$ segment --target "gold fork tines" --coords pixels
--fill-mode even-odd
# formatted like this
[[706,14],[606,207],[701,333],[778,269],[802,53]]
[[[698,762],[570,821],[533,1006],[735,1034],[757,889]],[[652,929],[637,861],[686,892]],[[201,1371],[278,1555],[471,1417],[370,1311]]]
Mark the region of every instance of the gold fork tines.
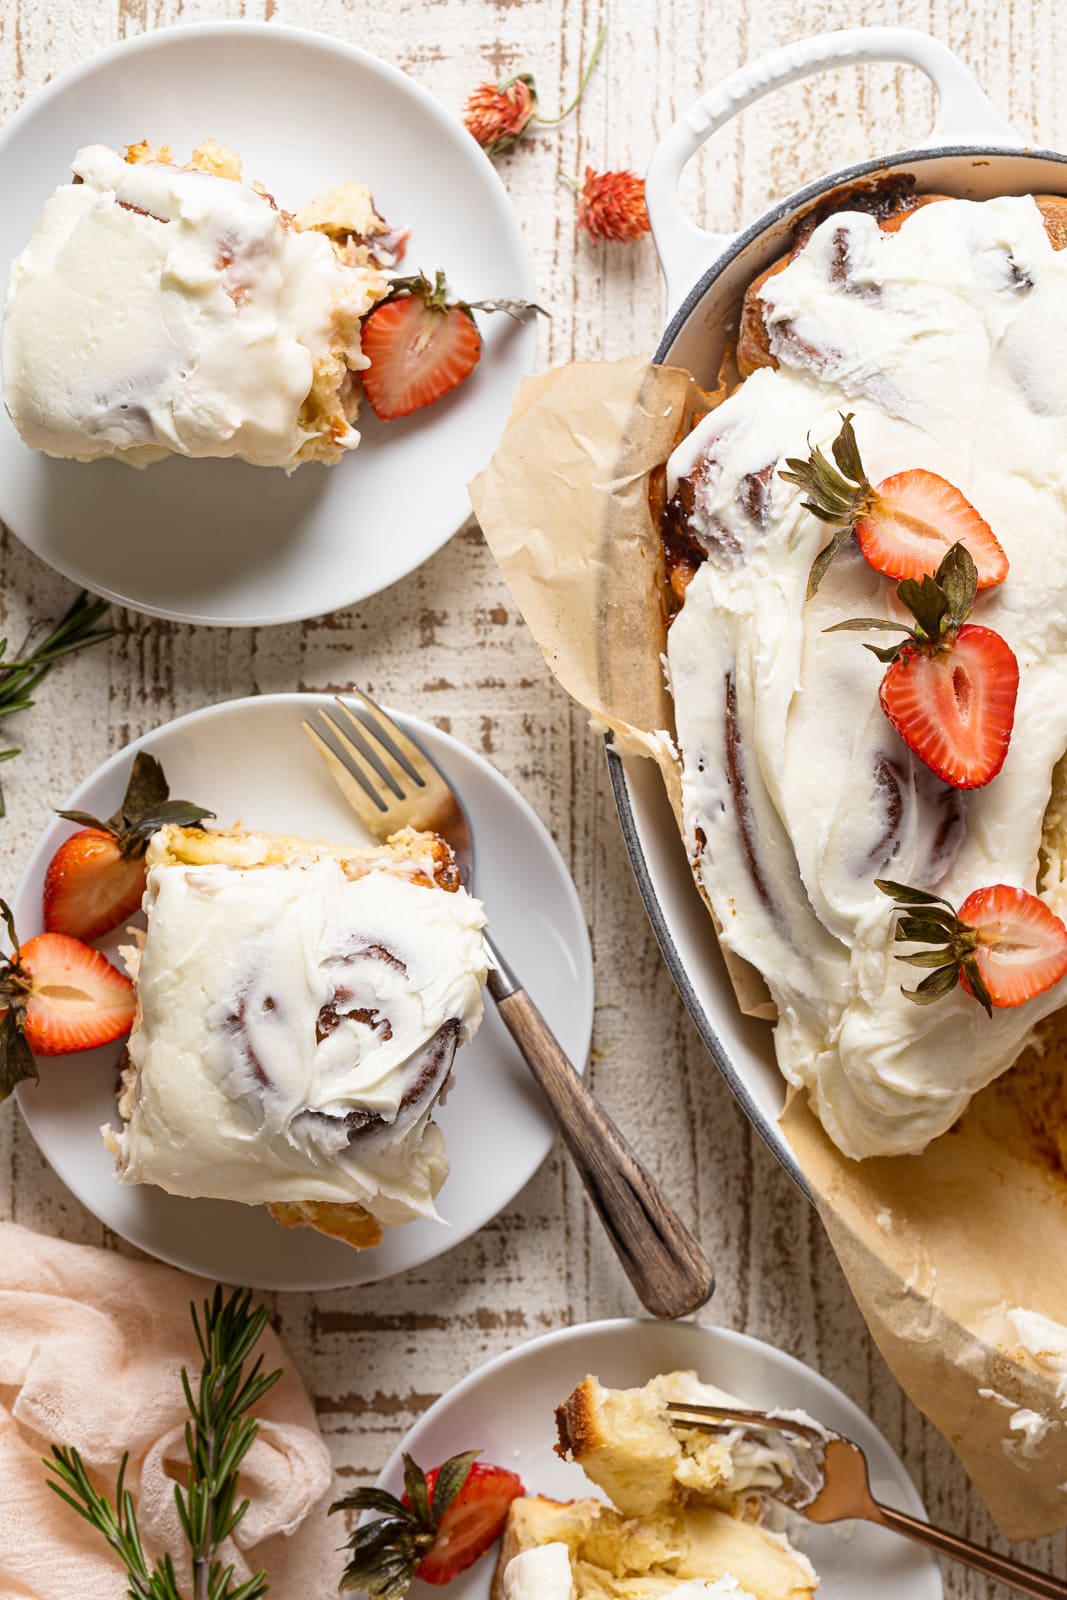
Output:
[[788,1433],[815,1442],[824,1443],[829,1432],[813,1424],[806,1424],[782,1415],[775,1415],[747,1408],[677,1402],[668,1402],[667,1409],[673,1424],[710,1432],[730,1431],[738,1426]]
[[816,1467],[815,1482],[804,1481],[811,1475],[799,1472],[791,1484],[784,1479],[782,1489],[770,1493],[811,1521],[821,1525],[860,1518],[881,1525],[1038,1600],[1067,1600],[1067,1583],[982,1547],[876,1500],[870,1488],[867,1458],[859,1445],[835,1432],[767,1413],[738,1407],[694,1405],[672,1402],[667,1407],[672,1424],[718,1434],[738,1426],[757,1432],[771,1430],[818,1445],[811,1458]]
[[386,713],[358,689],[352,691],[366,707],[366,716],[358,716],[340,697],[336,699],[337,712],[318,711],[329,736],[328,740],[305,718],[301,724],[353,809],[370,832],[380,839],[406,826],[445,833],[455,806],[452,792],[423,753]]

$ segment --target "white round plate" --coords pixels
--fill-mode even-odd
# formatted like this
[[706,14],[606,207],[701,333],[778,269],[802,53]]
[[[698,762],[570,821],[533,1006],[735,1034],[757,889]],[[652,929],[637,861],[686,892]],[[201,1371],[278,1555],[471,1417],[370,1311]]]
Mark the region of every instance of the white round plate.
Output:
[[[599,1496],[580,1468],[555,1456],[554,1409],[589,1372],[611,1387],[640,1386],[659,1373],[687,1369],[758,1408],[800,1408],[858,1443],[868,1456],[875,1496],[917,1517],[926,1515],[906,1470],[872,1422],[834,1385],[790,1356],[745,1334],[693,1324],[620,1319],[579,1325],[534,1339],[489,1362],[453,1387],[424,1414],[389,1461],[378,1483],[396,1494],[403,1489],[402,1451],[407,1451],[425,1469],[465,1449],[482,1448],[485,1459],[518,1472],[528,1492],[563,1500]],[[818,1600],[942,1600],[943,1589],[935,1560],[905,1540],[871,1524],[846,1523],[824,1528],[800,1522],[793,1541],[808,1555],[820,1577]],[[487,1600],[497,1553],[493,1551],[450,1585],[450,1600]],[[431,1600],[437,1591],[418,1581],[409,1592],[410,1600]]]
[[[362,1253],[308,1229],[282,1230],[261,1206],[174,1197],[153,1186],[123,1186],[98,1131],[104,1123],[119,1125],[115,1101],[117,1047],[40,1061],[40,1082],[17,1090],[21,1112],[47,1160],[84,1205],[123,1238],[160,1259],[210,1278],[258,1288],[308,1290],[374,1282],[428,1261],[466,1239],[508,1204],[533,1175],[553,1145],[554,1125],[491,1001],[476,1038],[457,1053],[454,1084],[438,1115],[453,1169],[437,1201],[442,1222],[420,1221],[387,1230],[379,1247]],[[328,696],[285,694],[225,702],[168,723],[107,760],[64,805],[107,817],[120,802],[134,751],[143,747],[161,760],[174,797],[194,799],[216,811],[220,827],[236,824],[316,838],[365,840],[367,836],[300,728],[301,718],[334,704]],[[510,957],[573,1062],[584,1070],[591,1035],[593,1008],[592,962],[586,926],[572,881],[550,835],[526,803],[487,762],[442,732],[412,717],[393,713],[424,744],[465,801],[475,843],[475,890],[484,900],[498,944]],[[13,906],[20,939],[40,930],[42,881],[48,862],[71,825],[57,818],[39,839],[20,881]],[[114,959],[121,931],[100,945]]]
[[[5,412],[0,415],[0,517],[41,559],[89,589],[141,611],[188,622],[241,626],[291,621],[335,610],[383,589],[429,558],[471,513],[465,484],[490,460],[519,380],[534,362],[536,329],[502,314],[478,319],[485,343],[479,368],[453,395],[408,419],[382,424],[364,406],[359,449],[332,468],[308,464],[291,475],[234,461],[169,459],[141,472],[115,461],[55,461],[23,445]],[[207,136],[221,140],[241,154],[247,178],[260,178],[283,207],[295,208],[348,177],[368,184],[385,219],[412,230],[402,271],[445,269],[452,290],[466,299],[533,298],[531,272],[517,219],[493,166],[460,123],[406,74],[348,43],[282,25],[230,22],[177,26],[126,40],[53,81],[10,120],[0,137],[0,282],[26,244],[46,199],[68,176],[77,149],[95,141],[118,147],[141,138],[171,145],[180,160]]]

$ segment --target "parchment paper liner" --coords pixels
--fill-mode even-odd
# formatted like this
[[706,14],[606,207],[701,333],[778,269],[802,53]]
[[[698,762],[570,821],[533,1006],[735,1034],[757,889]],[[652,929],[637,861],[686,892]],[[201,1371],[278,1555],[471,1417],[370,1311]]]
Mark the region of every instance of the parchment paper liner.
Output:
[[[1019,1345],[1006,1312],[1020,1306],[1067,1324],[1067,1188],[1062,1157],[1067,1145],[1067,1101],[1062,1080],[1067,1028],[1060,1015],[1012,1072],[978,1096],[961,1122],[920,1156],[853,1162],[839,1154],[799,1095],[791,1098],[781,1121],[873,1337],[904,1390],[954,1446],[1001,1531],[1010,1539],[1039,1537],[1067,1526],[1067,1384]],[[648,510],[648,473],[665,460],[685,424],[696,390],[688,374],[633,357],[620,362],[572,365],[524,381],[495,460],[472,486],[472,500],[487,540],[554,676],[623,750],[657,761],[676,815],[680,816],[680,785],[672,735],[674,723],[660,658],[664,634],[659,540]],[[766,989],[755,970],[724,951],[741,1010],[753,1016],[774,1016]],[[1017,1410],[1034,1412],[1049,1422],[1039,1440],[1009,1424]]]

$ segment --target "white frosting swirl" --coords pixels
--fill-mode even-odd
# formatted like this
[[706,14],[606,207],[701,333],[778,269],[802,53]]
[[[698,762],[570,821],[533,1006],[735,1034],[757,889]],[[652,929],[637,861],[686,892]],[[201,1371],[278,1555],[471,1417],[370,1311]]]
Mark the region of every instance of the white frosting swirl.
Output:
[[359,1202],[386,1225],[434,1213],[433,1198],[449,1169],[440,1134],[429,1119],[458,1043],[470,1037],[480,1022],[485,964],[481,905],[463,890],[447,892],[381,867],[349,879],[338,860],[328,856],[287,865],[154,865],[146,896],[148,927],[136,981],[141,1013],[128,1047],[138,1078],[133,1115],[119,1139],[119,1175],[126,1183],[152,1182],[174,1193],[258,1203],[276,1201]]
[[[890,233],[865,214],[841,213],[819,225],[806,248],[763,287],[771,347],[781,366],[758,370],[677,448],[667,468],[669,493],[690,474],[696,500],[690,526],[708,553],[669,632],[668,657],[682,758],[686,833],[697,872],[721,920],[723,943],[763,971],[777,1006],[776,1055],[789,1082],[807,1089],[828,1132],[846,1154],[857,1157],[918,1151],[952,1125],[977,1090],[1013,1064],[1037,1022],[1067,999],[1065,982],[1018,1009],[995,1011],[992,1021],[963,991],[922,1009],[899,992],[923,975],[895,961],[893,908],[872,881],[880,875],[935,890],[957,904],[975,888],[1002,882],[1035,891],[1052,770],[1067,746],[1064,654],[1067,642],[1067,252],[1054,252],[1031,197],[929,203]],[[892,586],[849,548],[837,559],[814,600],[804,603],[807,571],[829,534],[777,473],[784,457],[807,455],[807,438],[827,449],[849,409],[870,480],[919,466],[957,485],[991,525],[1012,563],[1007,582],[979,597],[974,619],[1001,632],[1017,654],[1021,677],[1014,736],[1003,770],[991,784],[964,797],[938,782],[892,730],[877,702],[883,668],[860,644],[862,636],[823,631],[845,617],[898,614]],[[1053,911],[1067,916],[1067,889],[1058,879],[1042,889]]]
[[[322,233],[296,230],[269,200],[242,182],[155,162],[129,164],[115,151],[96,144],[80,151],[72,164],[78,181],[58,188],[47,202],[29,244],[11,267],[3,329],[4,401],[25,442],[52,455],[86,460],[112,455],[141,467],[172,453],[195,457],[234,456],[256,464],[295,467],[310,436],[300,417],[318,363],[338,350],[348,368],[363,369],[357,322],[383,294],[386,282],[376,269],[343,265]],[[360,436],[348,426],[332,443],[350,449]]]

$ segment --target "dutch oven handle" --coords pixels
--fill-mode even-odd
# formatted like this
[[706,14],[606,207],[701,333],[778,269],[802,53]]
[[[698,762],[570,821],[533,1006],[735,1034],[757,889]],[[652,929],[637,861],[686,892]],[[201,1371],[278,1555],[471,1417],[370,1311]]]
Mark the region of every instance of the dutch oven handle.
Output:
[[668,315],[672,314],[698,279],[729,244],[733,236],[715,234],[698,227],[682,210],[677,191],[682,170],[701,145],[732,117],[779,86],[826,69],[870,61],[909,63],[921,69],[934,83],[939,99],[934,129],[921,146],[989,144],[1019,146],[1023,141],[992,105],[967,67],[940,41],[915,29],[874,26],[836,31],[780,47],[738,69],[691,104],[659,143],[646,174],[646,196],[654,240],[667,283]]

